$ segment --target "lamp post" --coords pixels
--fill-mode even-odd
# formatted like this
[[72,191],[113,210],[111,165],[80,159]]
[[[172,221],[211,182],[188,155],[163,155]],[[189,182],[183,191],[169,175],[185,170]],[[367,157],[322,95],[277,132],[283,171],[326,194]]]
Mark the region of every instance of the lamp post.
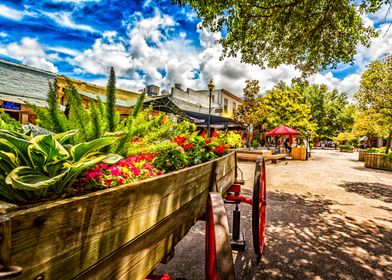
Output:
[[212,80],[212,78],[208,84],[209,94],[209,108],[208,121],[207,130],[208,136],[211,136],[210,130],[211,120],[211,104],[212,92],[214,88],[214,84]]

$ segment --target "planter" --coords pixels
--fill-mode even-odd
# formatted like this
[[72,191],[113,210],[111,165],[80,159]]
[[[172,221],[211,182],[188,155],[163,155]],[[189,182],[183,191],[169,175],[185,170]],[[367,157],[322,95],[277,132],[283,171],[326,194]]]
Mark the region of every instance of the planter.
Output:
[[357,151],[359,152],[359,156],[358,161],[364,161],[364,156],[365,152],[366,151],[362,150]]
[[236,171],[235,152],[221,158],[175,172],[133,183],[72,198],[20,207],[6,203],[0,203],[1,218],[0,228],[5,235],[5,240],[0,245],[3,259],[9,257],[12,265],[23,267],[23,274],[13,279],[38,279],[39,275],[47,279],[144,279],[161,260],[170,253],[174,247],[204,213],[208,194],[210,188],[218,190],[221,194],[225,193],[234,181]]
[[386,160],[385,158],[385,154],[371,153],[365,153],[364,155],[365,167],[385,170],[392,171],[392,161],[390,160]]
[[292,159],[299,160],[306,160],[306,148],[302,147],[293,147],[292,149],[291,156],[292,154]]
[[342,152],[349,153],[353,153],[354,151],[354,149],[339,149],[341,153]]

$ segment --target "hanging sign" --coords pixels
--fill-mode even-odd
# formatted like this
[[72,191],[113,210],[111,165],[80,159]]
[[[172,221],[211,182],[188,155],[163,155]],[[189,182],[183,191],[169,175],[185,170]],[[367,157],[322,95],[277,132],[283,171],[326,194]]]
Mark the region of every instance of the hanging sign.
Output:
[[1,108],[5,109],[14,110],[21,110],[21,105],[17,103],[5,101],[3,101],[1,105],[0,104]]

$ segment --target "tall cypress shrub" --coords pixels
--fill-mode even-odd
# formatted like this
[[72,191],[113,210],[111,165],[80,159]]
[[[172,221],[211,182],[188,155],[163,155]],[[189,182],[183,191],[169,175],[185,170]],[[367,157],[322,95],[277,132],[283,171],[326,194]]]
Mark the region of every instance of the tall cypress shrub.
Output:
[[106,111],[108,131],[113,132],[116,130],[118,119],[116,108],[116,99],[115,94],[116,88],[115,84],[116,84],[115,72],[113,68],[111,66],[110,75],[106,89]]

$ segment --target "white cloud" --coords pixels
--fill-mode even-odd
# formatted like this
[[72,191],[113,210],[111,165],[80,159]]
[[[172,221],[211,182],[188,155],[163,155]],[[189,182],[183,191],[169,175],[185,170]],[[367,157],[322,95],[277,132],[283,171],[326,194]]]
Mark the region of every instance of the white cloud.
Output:
[[9,35],[5,32],[0,32],[0,38],[4,38],[8,36]]
[[65,54],[71,56],[75,56],[81,53],[79,50],[72,49],[63,47],[61,46],[57,46],[59,47],[48,47],[47,49],[51,51],[53,51],[59,53]]
[[82,4],[90,2],[99,2],[102,0],[51,0],[51,2],[56,3],[60,3],[64,2],[65,3],[69,3]]
[[19,21],[26,15],[30,15],[30,13],[12,8],[2,4],[0,4],[0,17],[4,17],[12,20]]
[[0,54],[2,54],[20,60],[24,64],[46,70],[57,73],[58,70],[50,60],[56,59],[58,57],[55,55],[47,54],[39,43],[35,38],[24,37],[19,43],[13,42],[7,45],[0,45]]
[[[156,8],[153,17],[144,18],[141,13],[136,13],[127,21],[123,21],[128,31],[127,36],[120,37],[115,31],[106,31],[90,48],[68,60],[75,68],[76,73],[108,74],[110,66],[114,67],[118,76],[118,85],[134,90],[151,83],[158,85],[163,89],[168,89],[175,83],[181,83],[183,88],[206,89],[208,82],[212,77],[217,88],[224,88],[238,95],[242,95],[242,90],[247,79],[259,79],[263,91],[270,89],[280,81],[288,83],[295,77],[299,77],[301,73],[291,65],[282,65],[274,69],[269,68],[261,69],[257,66],[241,63],[241,57],[219,59],[223,48],[215,42],[221,38],[221,33],[213,33],[204,28],[199,23],[197,31],[199,35],[200,48],[195,47],[187,38],[186,34],[176,33],[175,29],[178,24],[173,17],[163,14]],[[347,92],[351,97],[358,88],[361,74],[369,62],[391,53],[392,39],[392,30],[386,33],[387,23],[380,25],[379,32],[386,35],[371,39],[372,46],[369,48],[358,45],[354,63],[358,66],[358,71],[347,76],[343,79],[338,79],[330,72],[323,74],[319,73],[309,78],[310,82],[326,84],[331,89]],[[369,23],[373,21],[366,15],[363,20]],[[347,65],[343,65],[337,70],[342,72]],[[152,5],[149,1],[145,1],[144,5]]]
[[92,32],[100,32],[88,25],[80,24],[75,23],[72,19],[72,13],[70,12],[55,12],[51,13],[47,12],[42,13],[51,19],[60,26],[72,29],[85,31]]

